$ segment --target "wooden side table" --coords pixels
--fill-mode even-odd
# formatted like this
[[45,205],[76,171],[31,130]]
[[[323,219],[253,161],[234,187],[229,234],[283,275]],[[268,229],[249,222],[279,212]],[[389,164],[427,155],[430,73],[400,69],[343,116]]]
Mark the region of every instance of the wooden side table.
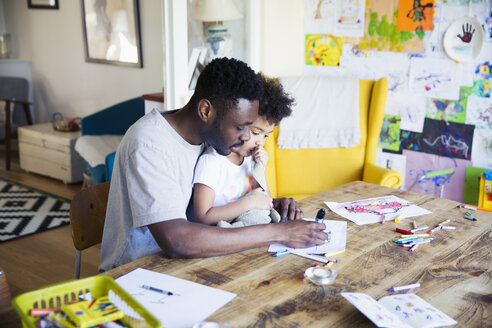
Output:
[[76,139],[81,135],[80,131],[74,132],[63,132],[54,130],[51,123],[45,123],[28,126],[19,127],[18,132],[20,164],[21,168],[27,171],[44,175],[61,180],[65,183],[75,183],[83,180],[83,172],[85,168],[85,164],[80,156],[74,149]]

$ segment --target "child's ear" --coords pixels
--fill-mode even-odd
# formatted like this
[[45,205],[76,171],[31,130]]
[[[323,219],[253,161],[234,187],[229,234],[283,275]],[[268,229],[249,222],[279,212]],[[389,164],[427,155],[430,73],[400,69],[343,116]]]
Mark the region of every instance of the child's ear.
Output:
[[214,108],[210,101],[206,99],[201,99],[198,104],[197,109],[199,118],[205,123],[212,123],[216,115],[215,109]]

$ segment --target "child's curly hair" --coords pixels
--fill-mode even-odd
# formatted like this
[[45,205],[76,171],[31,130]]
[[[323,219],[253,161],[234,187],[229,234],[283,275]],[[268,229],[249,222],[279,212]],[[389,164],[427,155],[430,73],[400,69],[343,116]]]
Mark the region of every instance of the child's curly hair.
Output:
[[294,98],[286,92],[278,79],[266,77],[265,75],[261,74],[260,75],[264,85],[264,93],[263,97],[260,101],[259,108],[259,116],[263,116],[271,124],[278,125],[282,119],[291,115],[292,111],[292,107],[295,103]]

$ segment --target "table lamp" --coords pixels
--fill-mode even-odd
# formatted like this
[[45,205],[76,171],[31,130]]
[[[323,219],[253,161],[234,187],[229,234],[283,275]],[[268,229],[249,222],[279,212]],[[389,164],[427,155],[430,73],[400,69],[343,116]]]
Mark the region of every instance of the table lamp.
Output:
[[207,48],[207,53],[206,64],[215,58],[232,56],[232,39],[226,27],[222,23],[223,21],[230,20],[240,19],[243,17],[241,13],[235,5],[233,0],[198,0],[195,13],[195,20],[203,22],[211,22],[216,23],[211,25],[207,28],[207,37],[205,41],[205,45]]

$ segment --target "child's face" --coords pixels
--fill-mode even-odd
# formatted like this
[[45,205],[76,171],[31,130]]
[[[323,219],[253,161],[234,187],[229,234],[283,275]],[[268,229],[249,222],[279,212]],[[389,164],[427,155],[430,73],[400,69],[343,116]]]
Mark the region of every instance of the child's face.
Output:
[[238,154],[244,157],[251,156],[259,146],[263,147],[266,141],[266,139],[273,131],[275,125],[270,123],[263,117],[259,116],[250,127],[250,139],[243,144],[237,151]]

